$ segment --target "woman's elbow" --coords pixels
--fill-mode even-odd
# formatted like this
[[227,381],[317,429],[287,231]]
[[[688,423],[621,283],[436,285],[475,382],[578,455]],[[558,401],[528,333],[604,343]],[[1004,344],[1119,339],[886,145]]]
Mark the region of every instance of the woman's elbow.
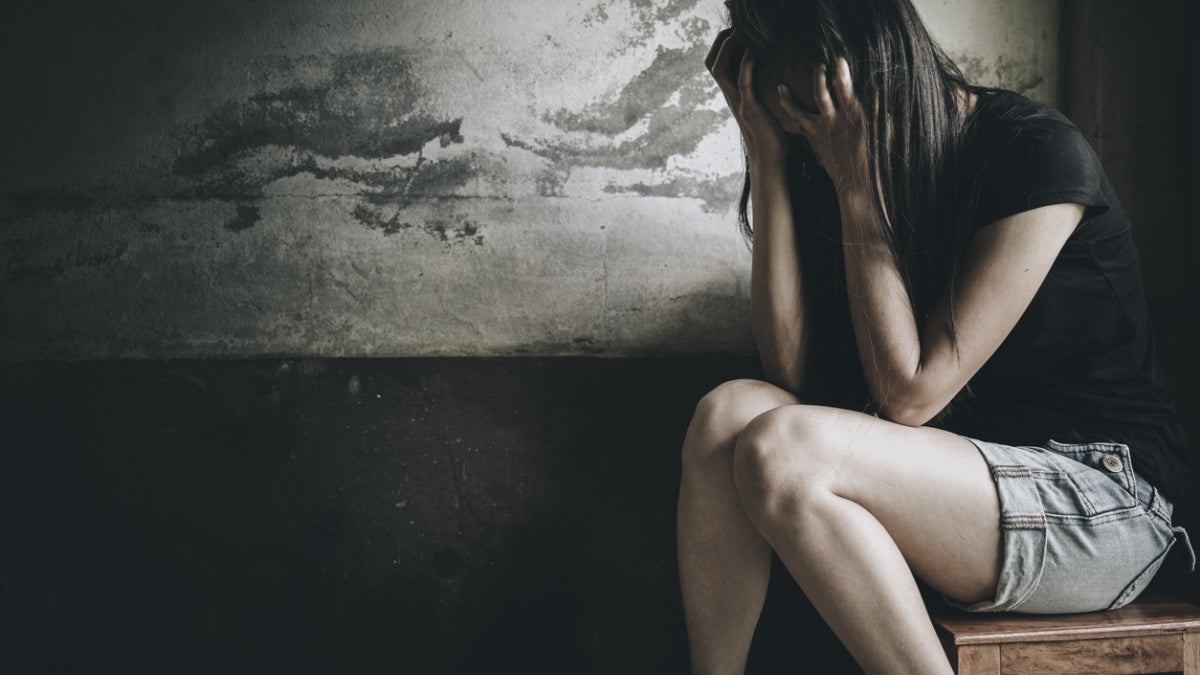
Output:
[[953,397],[953,393],[942,386],[926,373],[918,372],[916,376],[892,383],[891,386],[874,388],[880,417],[898,424],[913,427],[923,426],[939,415]]
[[938,409],[927,403],[896,397],[880,405],[879,416],[884,419],[899,424],[912,427],[919,427],[924,425],[932,419],[937,413]]

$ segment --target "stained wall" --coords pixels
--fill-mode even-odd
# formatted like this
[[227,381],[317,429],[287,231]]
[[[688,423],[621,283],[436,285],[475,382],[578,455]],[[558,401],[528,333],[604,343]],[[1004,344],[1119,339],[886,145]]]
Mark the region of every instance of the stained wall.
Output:
[[[384,0],[169,3],[123,0],[110,3],[26,2],[1,29],[6,99],[0,158],[0,356],[15,358],[493,355],[747,353],[752,345],[747,322],[748,256],[730,209],[741,188],[737,130],[701,63],[723,15],[719,0],[566,0],[562,1]],[[926,0],[919,3],[935,33],[972,79],[1058,101],[1058,3]]]

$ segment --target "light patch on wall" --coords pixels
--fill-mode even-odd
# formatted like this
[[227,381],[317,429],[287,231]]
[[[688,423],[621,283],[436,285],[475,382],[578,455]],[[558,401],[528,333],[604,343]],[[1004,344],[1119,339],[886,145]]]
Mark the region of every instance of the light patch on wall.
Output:
[[1035,55],[1024,59],[1015,59],[1002,55],[990,62],[979,56],[963,54],[951,57],[969,83],[1011,90],[1024,95],[1037,98],[1046,79],[1039,65]]

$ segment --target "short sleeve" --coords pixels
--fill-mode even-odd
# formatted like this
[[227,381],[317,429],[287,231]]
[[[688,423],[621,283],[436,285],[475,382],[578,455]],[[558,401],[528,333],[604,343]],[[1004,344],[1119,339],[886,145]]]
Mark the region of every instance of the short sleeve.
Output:
[[1103,173],[1099,158],[1081,132],[1064,119],[1042,118],[1025,123],[1011,135],[985,174],[985,183],[978,210],[978,224],[985,224],[1020,212],[1058,203],[1079,203],[1088,208],[1084,218],[1094,217],[1108,210],[1109,206],[1103,187]]

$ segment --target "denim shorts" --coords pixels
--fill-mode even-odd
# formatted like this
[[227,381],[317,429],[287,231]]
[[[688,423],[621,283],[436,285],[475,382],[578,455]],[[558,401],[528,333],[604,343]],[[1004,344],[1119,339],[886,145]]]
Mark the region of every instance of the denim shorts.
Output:
[[968,605],[953,603],[969,612],[1074,613],[1118,608],[1132,601],[1146,588],[1177,540],[1182,543],[1194,566],[1195,556],[1185,530],[1171,525],[1172,505],[1132,469],[1128,446],[1116,443],[1065,444],[1050,440],[1045,447],[1016,447],[969,439],[980,449],[995,481],[1000,501],[1003,559],[995,598]]

